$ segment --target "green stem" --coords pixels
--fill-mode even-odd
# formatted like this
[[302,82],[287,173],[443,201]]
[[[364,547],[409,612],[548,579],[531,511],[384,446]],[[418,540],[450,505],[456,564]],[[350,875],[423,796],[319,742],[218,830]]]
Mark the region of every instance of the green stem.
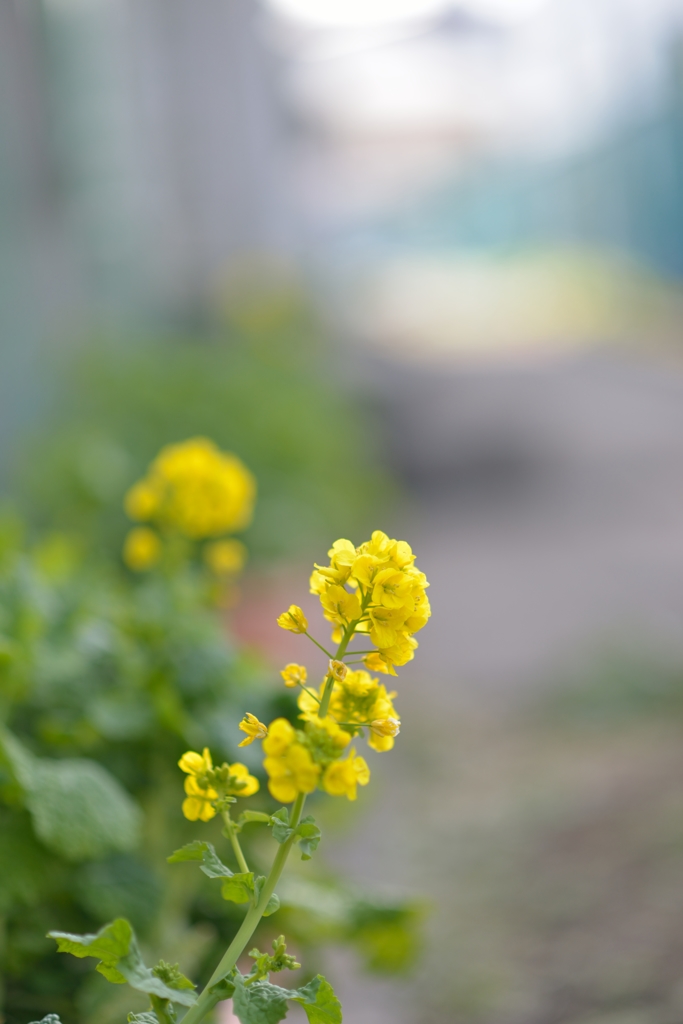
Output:
[[[329,672],[325,680],[325,685],[318,711],[318,718],[325,718],[328,712],[330,700],[334,684],[334,678]],[[353,636],[357,622],[353,621],[347,626],[333,660],[341,660],[348,644]]]
[[249,868],[245,858],[229,811],[223,811],[222,816],[233,851],[241,872],[245,873],[249,873]]
[[307,632],[304,634],[324,653],[325,653],[328,658],[332,658],[332,656],[329,651],[328,651],[317,641]]
[[[251,906],[244,919],[241,926],[197,1001],[188,1011],[181,1024],[198,1024],[213,1008],[220,998],[209,990],[233,969],[260,921],[281,874],[296,837],[293,835],[279,847],[264,885],[257,906]],[[299,822],[305,801],[305,794],[298,794],[293,807],[289,826],[295,829]]]
[[319,696],[313,691],[301,683],[297,685],[299,685],[304,692],[305,692],[311,697],[312,697],[319,705],[321,701]]

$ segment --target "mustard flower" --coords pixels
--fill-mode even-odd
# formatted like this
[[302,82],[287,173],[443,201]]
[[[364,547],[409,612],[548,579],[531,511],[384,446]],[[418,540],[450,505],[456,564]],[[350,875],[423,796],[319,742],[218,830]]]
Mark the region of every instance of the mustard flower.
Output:
[[229,777],[227,787],[227,791],[228,795],[243,797],[248,797],[253,795],[260,789],[260,784],[258,779],[250,774],[248,768],[243,764],[238,761],[228,766],[229,770]]
[[370,728],[372,732],[379,737],[387,738],[389,737],[394,738],[400,733],[400,722],[397,718],[391,717],[381,719],[376,719],[370,723]]
[[342,682],[346,676],[349,668],[342,661],[331,659],[329,662],[329,673],[336,682]]
[[182,805],[182,812],[187,819],[191,821],[200,820],[206,822],[210,820],[217,814],[212,802],[218,799],[218,792],[209,786],[201,786],[194,775],[190,775],[185,780],[184,787],[187,795]]
[[328,765],[323,776],[322,784],[325,791],[332,796],[345,796],[352,801],[357,798],[357,785],[366,785],[370,778],[370,772],[366,762],[363,758],[355,755],[355,749],[352,749],[346,759],[335,761]]
[[347,539],[337,540],[328,552],[330,565],[316,565],[310,580],[310,590],[319,597],[325,617],[335,626],[332,636],[333,641],[339,642],[351,623],[355,623],[355,632],[368,635],[378,652],[365,664],[373,670],[396,675],[395,667],[412,659],[417,644],[412,635],[423,628],[430,616],[429,602],[425,593],[428,583],[424,574],[415,565],[415,556],[407,542],[391,539],[381,531],[375,531],[370,539],[356,548]]
[[263,750],[268,755],[278,756],[286,751],[290,745],[294,742],[296,735],[295,731],[291,724],[284,718],[278,718],[269,725],[267,738],[263,741]]
[[245,528],[252,518],[256,487],[252,474],[235,455],[221,451],[212,441],[200,436],[164,448],[152,463],[145,478],[130,489],[125,500],[126,511],[132,519],[155,522],[164,527],[176,530],[190,539],[198,540]]
[[124,507],[129,518],[139,521],[148,521],[152,519],[159,508],[161,496],[159,488],[146,480],[141,480],[130,488],[124,497]]
[[204,748],[201,755],[195,752],[191,751],[186,752],[178,762],[178,766],[185,772],[196,777],[200,777],[207,774],[213,770],[213,764],[209,748]]
[[295,605],[290,605],[289,609],[278,617],[277,624],[282,628],[292,632],[302,634],[306,632],[308,628],[308,622],[301,608]]
[[241,572],[246,562],[247,556],[247,548],[237,539],[227,539],[211,542],[205,546],[203,554],[204,562],[213,573],[218,576],[225,576],[236,575]]
[[307,671],[304,666],[294,663],[288,663],[280,673],[286,687],[290,688],[294,688],[299,685],[304,685],[307,680]]
[[239,728],[248,735],[237,745],[241,747],[249,745],[256,739],[264,739],[268,733],[267,727],[259,721],[257,717],[250,713],[246,713],[244,718],[240,723]]
[[159,536],[151,529],[147,527],[137,527],[130,530],[125,538],[123,550],[123,558],[126,565],[131,569],[138,572],[150,570],[158,561],[161,553],[161,542]]
[[269,778],[268,787],[272,796],[283,803],[291,803],[301,793],[310,793],[316,788],[320,774],[320,767],[314,763],[310,753],[301,743],[294,742],[278,755],[270,755],[265,758],[263,764]]
[[397,674],[393,665],[385,660],[382,656],[379,651],[374,651],[363,657],[363,662],[367,669],[372,672],[375,671],[396,676]]

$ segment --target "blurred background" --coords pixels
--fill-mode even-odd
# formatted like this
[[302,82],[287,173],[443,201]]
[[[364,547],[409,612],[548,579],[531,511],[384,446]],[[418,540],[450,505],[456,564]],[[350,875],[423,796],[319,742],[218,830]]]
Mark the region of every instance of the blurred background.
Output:
[[[364,890],[415,902],[424,925],[418,967],[383,980],[365,974],[357,951],[334,945],[324,954],[350,1021],[361,1024],[680,1024],[683,1012],[683,1],[675,0],[1,0],[0,13],[0,484],[31,538],[57,529],[99,554],[117,553],[126,528],[120,498],[162,444],[202,432],[239,455],[259,478],[259,509],[245,540],[252,557],[230,628],[273,689],[282,657],[302,659],[273,621],[290,601],[308,608],[307,571],[338,535],[360,542],[374,527],[408,539],[431,583],[433,614],[415,661],[396,680],[404,726],[394,754],[372,760],[373,784],[348,815],[330,821],[326,857]],[[25,1024],[52,994],[22,996],[19,954],[7,959],[8,1024]],[[39,735],[52,753],[76,743],[55,673],[50,706],[62,725]],[[100,708],[101,734],[119,740],[108,711]],[[105,1019],[85,999],[79,1003],[82,1021]],[[97,870],[80,908],[99,901]],[[34,907],[30,880],[21,900]]]

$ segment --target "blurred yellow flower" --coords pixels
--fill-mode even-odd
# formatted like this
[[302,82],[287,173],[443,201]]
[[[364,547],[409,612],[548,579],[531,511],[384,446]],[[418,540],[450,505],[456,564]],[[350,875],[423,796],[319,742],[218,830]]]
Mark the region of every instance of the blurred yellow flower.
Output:
[[322,784],[325,791],[332,796],[345,796],[350,800],[355,800],[357,796],[357,785],[366,785],[370,778],[370,772],[366,762],[362,757],[356,756],[353,748],[346,759],[332,762],[326,769],[323,777]]
[[244,529],[252,518],[256,489],[254,477],[237,456],[221,451],[209,438],[197,437],[164,448],[152,463],[145,478],[130,488],[125,501],[126,512],[134,519],[154,522],[164,527],[176,530],[190,539],[198,540]]
[[213,770],[213,764],[209,748],[204,748],[202,755],[192,751],[186,752],[177,763],[181,770],[196,777],[199,777]]
[[254,794],[259,790],[260,786],[259,780],[250,774],[247,767],[241,763],[236,762],[229,766],[230,778],[228,788],[229,795],[244,797],[248,797]]
[[246,738],[239,743],[239,747],[247,746],[257,739],[264,739],[268,733],[267,727],[259,721],[257,717],[250,713],[246,713],[239,726],[240,730],[246,733]]
[[370,723],[370,730],[377,736],[383,738],[394,738],[400,733],[400,722],[397,718],[391,717],[383,719],[376,719]]
[[215,816],[216,812],[212,802],[218,798],[218,793],[212,787],[201,787],[195,776],[191,775],[185,779],[184,787],[187,795],[182,805],[182,811],[184,816],[191,821],[201,820],[207,822]]
[[147,521],[153,518],[159,507],[160,501],[160,490],[146,480],[141,480],[130,488],[125,497],[124,502],[125,511],[132,520]]
[[149,570],[158,562],[161,554],[161,542],[159,536],[151,529],[147,527],[135,527],[129,531],[124,541],[123,558],[126,565],[131,569],[138,572]]
[[214,574],[218,576],[236,575],[241,572],[246,562],[248,553],[245,545],[235,538],[210,542],[204,549],[203,556],[205,563]]
[[301,608],[295,605],[290,605],[289,609],[278,617],[277,624],[282,628],[293,632],[302,634],[306,632],[308,628],[308,622]]
[[295,738],[295,731],[291,724],[284,718],[278,718],[269,725],[267,738],[263,741],[263,750],[268,755],[281,755],[291,744]]
[[272,796],[283,803],[290,803],[301,793],[310,793],[316,788],[320,774],[320,767],[314,763],[309,751],[301,744],[295,742],[290,745],[278,756],[270,755],[265,758],[264,767],[269,776],[268,788]]
[[288,663],[280,673],[286,687],[293,688],[299,685],[305,685],[307,678],[307,671],[304,666],[294,663]]

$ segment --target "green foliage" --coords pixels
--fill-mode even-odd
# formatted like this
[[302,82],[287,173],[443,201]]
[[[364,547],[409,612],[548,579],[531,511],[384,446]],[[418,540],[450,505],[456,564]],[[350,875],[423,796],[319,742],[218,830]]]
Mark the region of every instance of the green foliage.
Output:
[[79,958],[94,957],[100,961],[96,968],[106,979],[115,984],[128,983],[136,990],[187,1006],[195,1002],[194,984],[177,970],[177,966],[173,967],[162,962],[151,970],[144,965],[133,928],[126,919],[120,918],[104,926],[98,933],[90,935],[76,935],[54,931],[48,935],[57,942],[58,952],[69,953]]
[[303,1008],[310,1024],[342,1024],[341,1005],[335,995],[331,985],[320,974],[302,988],[289,990],[274,985],[264,980],[259,980],[251,984],[237,972],[234,978],[235,987],[233,997],[234,1012],[242,1024],[277,1024],[287,1016],[287,1001],[295,1002]]
[[189,861],[200,861],[200,870],[210,878],[231,877],[233,873],[220,859],[216,853],[213,845],[205,841],[195,840],[187,844],[167,858],[169,863],[175,863]]
[[313,816],[309,815],[303,818],[295,829],[289,827],[289,813],[287,807],[283,807],[269,817],[273,836],[278,843],[283,844],[294,835],[302,852],[301,860],[310,860],[313,852],[317,849],[321,836],[320,830],[316,824]]
[[31,814],[37,837],[49,848],[71,861],[79,861],[100,857],[111,851],[128,851],[136,846],[140,836],[141,810],[109,772],[95,762],[85,759],[69,759],[59,760],[33,757],[7,730],[0,730],[0,753],[4,754]]
[[301,964],[297,962],[294,956],[287,954],[285,939],[282,935],[272,942],[273,954],[263,953],[256,948],[251,950],[248,955],[256,961],[249,976],[249,984],[254,980],[260,980],[267,977],[269,973],[278,973],[284,970],[295,970],[300,968]]
[[[240,814],[238,818],[233,824],[235,832],[239,834],[245,824],[256,822],[269,824],[272,816],[267,813],[248,809]],[[224,833],[227,837],[227,834],[224,829]]]
[[231,877],[224,880],[221,886],[221,894],[223,899],[237,903],[244,903],[253,899],[254,895],[254,872],[233,874]]
[[367,518],[382,489],[381,476],[371,464],[373,429],[365,429],[358,409],[349,406],[325,342],[307,304],[295,289],[273,292],[265,288],[232,303],[223,322],[197,332],[194,337],[88,338],[68,355],[60,345],[59,364],[52,368],[48,384],[54,400],[39,437],[25,453],[17,470],[17,485],[33,518],[42,527],[71,530],[117,552],[126,526],[120,500],[127,487],[140,476],[162,445],[201,434],[238,454],[258,478],[259,498],[255,521],[246,538],[253,558],[306,549],[331,534],[346,535]]
[[297,939],[306,936],[308,941],[323,943],[333,941],[348,941],[360,951],[368,968],[379,973],[392,974],[405,972],[418,958],[420,943],[420,924],[425,912],[421,904],[371,898],[334,878],[312,880],[307,878],[289,876],[280,883],[282,911],[282,920],[288,931]]

